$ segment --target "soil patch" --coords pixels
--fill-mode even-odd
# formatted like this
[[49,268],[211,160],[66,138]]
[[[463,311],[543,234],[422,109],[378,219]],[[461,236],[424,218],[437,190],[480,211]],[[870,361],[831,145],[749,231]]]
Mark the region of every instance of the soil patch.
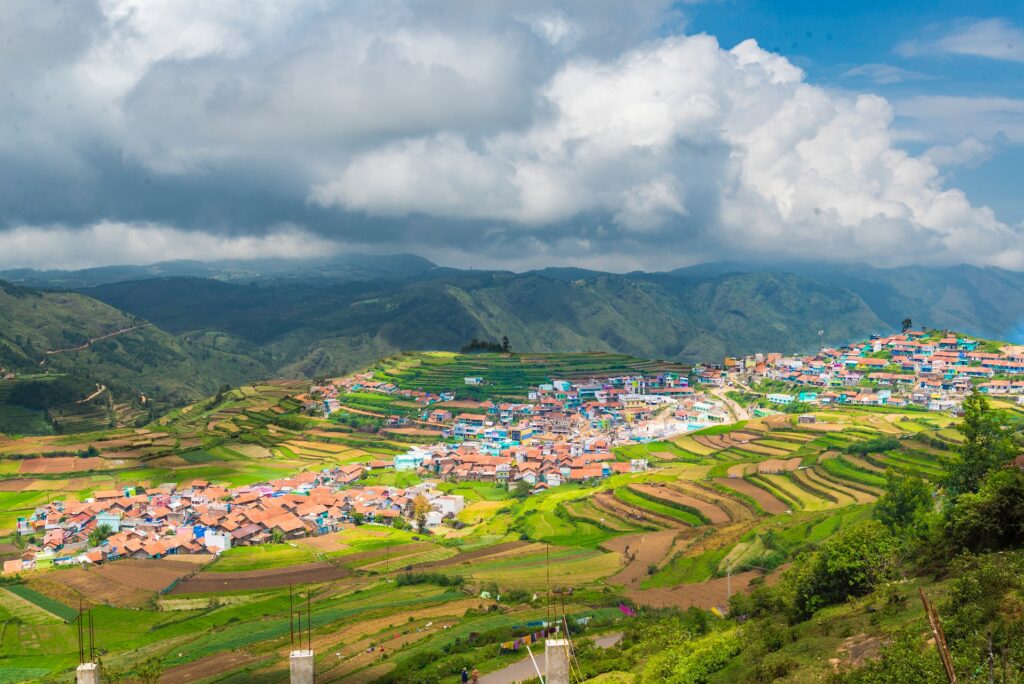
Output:
[[211,593],[233,591],[246,591],[284,587],[290,584],[324,583],[353,575],[352,570],[323,562],[317,562],[278,568],[239,572],[202,572],[178,584],[169,594],[182,594]]

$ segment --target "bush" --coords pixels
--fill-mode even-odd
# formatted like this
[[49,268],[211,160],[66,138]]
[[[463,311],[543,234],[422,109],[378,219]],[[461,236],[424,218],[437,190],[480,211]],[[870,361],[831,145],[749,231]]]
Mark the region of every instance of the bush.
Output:
[[882,452],[893,450],[899,448],[900,444],[899,440],[892,437],[879,437],[849,445],[843,450],[848,454],[862,454]]
[[689,640],[678,646],[666,650],[650,659],[643,671],[642,681],[661,682],[668,684],[696,684],[707,681],[710,676],[724,667],[740,651],[740,644],[736,630],[715,632],[694,640]]
[[800,621],[809,617],[820,608],[844,601],[850,596],[861,596],[870,592],[879,584],[897,576],[899,542],[884,525],[877,521],[869,520],[856,523],[842,530],[821,544],[818,550],[801,555],[783,578],[782,589],[787,595],[788,611],[792,620]]
[[843,684],[930,684],[947,680],[935,648],[927,645],[921,635],[921,631],[909,629],[899,634],[891,643],[882,648],[879,659],[866,663],[863,667],[836,677],[836,682]]

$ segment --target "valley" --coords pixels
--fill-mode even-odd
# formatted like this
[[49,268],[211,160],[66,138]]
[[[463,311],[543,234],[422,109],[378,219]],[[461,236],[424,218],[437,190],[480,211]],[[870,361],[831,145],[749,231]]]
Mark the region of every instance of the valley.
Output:
[[[737,596],[776,585],[796,557],[873,518],[873,505],[887,490],[886,472],[918,476],[935,486],[959,459],[958,417],[912,406],[862,406],[852,402],[808,407],[801,414],[774,411],[736,421],[725,403],[700,387],[716,371],[611,354],[403,354],[312,388],[309,381],[273,381],[229,389],[140,426],[60,436],[0,437],[0,527],[6,584],[0,587],[0,611],[4,612],[3,675],[14,681],[51,678],[78,662],[71,620],[81,603],[93,611],[104,667],[119,676],[159,676],[161,681],[280,681],[287,677],[289,591],[309,597],[318,681],[441,681],[468,664],[485,672],[501,670],[523,656],[501,646],[544,619],[554,601],[576,637],[626,632],[624,643],[600,652],[585,650],[593,667],[613,669],[636,660],[638,631],[665,620],[691,620],[656,609],[738,611]],[[99,509],[139,522],[110,535],[89,561],[79,558],[92,547],[87,541],[74,553],[60,547],[29,566],[29,547],[41,548],[43,527],[52,517]],[[812,654],[798,656],[789,666],[797,682],[852,663],[841,631],[819,640]],[[643,378],[645,395],[673,397],[678,429],[657,441],[632,436],[665,419],[632,397],[615,378]],[[992,397],[992,406],[1018,425],[1024,410],[1009,398]],[[61,541],[72,550],[102,519],[85,517],[82,531]],[[690,415],[694,403],[717,404],[718,418]],[[172,521],[156,510],[171,502],[190,502]],[[735,681],[743,654],[712,681]],[[911,603],[886,620],[920,620]],[[710,639],[731,621],[696,628]],[[521,413],[552,401],[553,413]],[[561,436],[544,433],[581,418]],[[410,469],[402,459],[419,453],[424,458]],[[511,427],[536,431],[512,440]],[[230,549],[218,540],[240,530]],[[856,624],[858,603],[843,622]],[[512,464],[502,477],[493,464]]]

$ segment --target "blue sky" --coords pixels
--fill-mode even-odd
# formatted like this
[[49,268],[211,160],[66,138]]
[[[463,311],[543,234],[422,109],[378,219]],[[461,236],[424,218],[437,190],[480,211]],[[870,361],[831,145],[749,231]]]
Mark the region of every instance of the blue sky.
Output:
[[[969,98],[1005,98],[1024,100],[1024,2],[1016,1],[857,2],[809,1],[758,2],[751,0],[724,0],[682,5],[688,17],[687,30],[706,32],[717,37],[726,48],[748,38],[755,38],[762,47],[780,53],[806,71],[808,81],[833,89],[868,90],[884,96],[895,104],[919,96],[951,96]],[[991,123],[964,115],[958,128],[963,135],[975,133],[994,146],[984,162],[947,170],[947,176],[975,202],[992,206],[1003,221],[1024,221],[1024,194],[1021,177],[1024,170],[1024,140],[992,133]],[[1003,58],[945,50],[935,44],[980,23],[998,29],[996,22],[1020,40]],[[903,141],[904,147],[919,154],[933,142],[948,142],[948,135],[937,132],[935,141]],[[928,120],[897,118],[897,125],[928,128]],[[1024,113],[1017,111],[1018,127],[1024,119]]]

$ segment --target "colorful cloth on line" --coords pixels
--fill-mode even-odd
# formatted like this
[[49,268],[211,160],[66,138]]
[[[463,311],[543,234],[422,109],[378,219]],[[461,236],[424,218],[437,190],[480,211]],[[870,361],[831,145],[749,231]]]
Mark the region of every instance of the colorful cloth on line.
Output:
[[525,645],[536,643],[553,634],[559,633],[559,627],[551,627],[518,638],[514,640],[500,643],[501,650],[505,652],[510,651],[517,651]]
[[625,604],[620,604],[619,609],[626,617],[631,617],[635,616],[635,611],[629,606]]

